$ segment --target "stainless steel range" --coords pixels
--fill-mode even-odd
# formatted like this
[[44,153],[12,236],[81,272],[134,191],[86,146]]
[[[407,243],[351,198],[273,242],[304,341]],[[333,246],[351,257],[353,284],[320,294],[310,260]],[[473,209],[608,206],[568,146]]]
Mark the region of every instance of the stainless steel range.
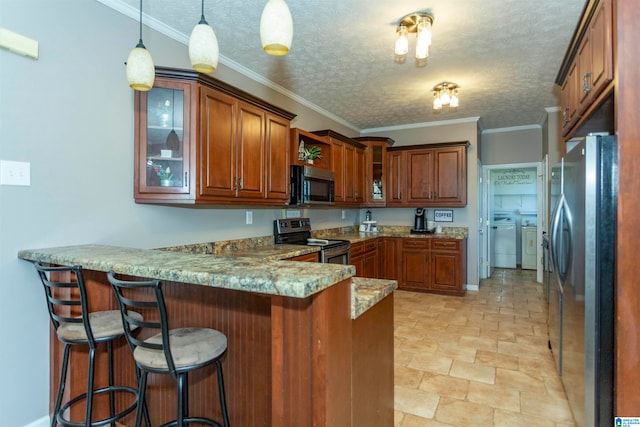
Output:
[[311,227],[309,218],[288,218],[286,219],[279,219],[274,221],[274,242],[277,244],[286,244],[316,246],[320,246],[320,262],[324,263],[345,264],[350,264],[350,242],[346,240],[340,240],[318,239],[311,237]]

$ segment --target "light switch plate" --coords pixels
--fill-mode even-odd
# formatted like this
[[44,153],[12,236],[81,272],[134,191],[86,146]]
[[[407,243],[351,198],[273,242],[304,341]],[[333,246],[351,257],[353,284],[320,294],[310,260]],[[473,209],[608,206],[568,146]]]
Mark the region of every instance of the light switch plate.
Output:
[[249,225],[253,223],[253,212],[251,211],[246,211],[246,224]]
[[0,160],[0,185],[30,186],[30,163],[26,162],[9,161],[5,160]]

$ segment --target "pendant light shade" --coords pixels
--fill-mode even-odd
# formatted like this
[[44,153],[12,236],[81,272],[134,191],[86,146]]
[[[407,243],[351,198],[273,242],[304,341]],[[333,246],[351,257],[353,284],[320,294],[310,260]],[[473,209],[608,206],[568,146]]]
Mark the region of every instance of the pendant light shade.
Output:
[[132,89],[139,91],[149,91],[153,86],[155,78],[155,67],[151,56],[149,52],[145,47],[142,40],[142,0],[140,0],[140,13],[139,28],[140,38],[138,43],[135,48],[131,50],[127,59],[126,68],[126,73],[129,84]]
[[291,46],[293,35],[293,22],[291,14],[287,5],[284,0],[268,0],[261,17],[260,28],[260,32],[261,40],[264,51],[268,54],[276,56],[286,55],[289,51]]
[[189,46],[189,55],[192,66],[195,70],[204,73],[211,73],[215,71],[217,67],[219,58],[219,47],[217,38],[212,28],[205,19],[204,14],[204,0],[202,0],[202,12],[200,21],[193,29],[190,37]]

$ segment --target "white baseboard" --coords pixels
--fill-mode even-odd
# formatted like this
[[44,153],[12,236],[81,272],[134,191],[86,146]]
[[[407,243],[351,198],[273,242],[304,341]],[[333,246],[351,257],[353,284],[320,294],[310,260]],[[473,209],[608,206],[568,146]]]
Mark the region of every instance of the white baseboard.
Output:
[[45,416],[26,425],[23,427],[50,427],[50,420],[48,416]]
[[479,291],[479,285],[466,284],[465,286],[467,291]]

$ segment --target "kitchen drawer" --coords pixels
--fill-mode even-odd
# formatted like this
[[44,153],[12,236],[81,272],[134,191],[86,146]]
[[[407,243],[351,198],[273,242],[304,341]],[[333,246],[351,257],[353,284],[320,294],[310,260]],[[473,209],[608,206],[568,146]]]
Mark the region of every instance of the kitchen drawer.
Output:
[[430,239],[422,238],[404,238],[403,241],[403,248],[408,249],[429,249],[430,245]]
[[451,239],[433,239],[431,242],[431,249],[436,250],[443,250],[460,251],[460,241]]
[[364,243],[362,242],[355,242],[357,243],[352,243],[350,247],[350,256],[353,257],[361,255],[364,253]]
[[368,252],[377,250],[378,244],[378,239],[369,239],[371,240],[366,240],[364,243],[364,248],[365,252]]

